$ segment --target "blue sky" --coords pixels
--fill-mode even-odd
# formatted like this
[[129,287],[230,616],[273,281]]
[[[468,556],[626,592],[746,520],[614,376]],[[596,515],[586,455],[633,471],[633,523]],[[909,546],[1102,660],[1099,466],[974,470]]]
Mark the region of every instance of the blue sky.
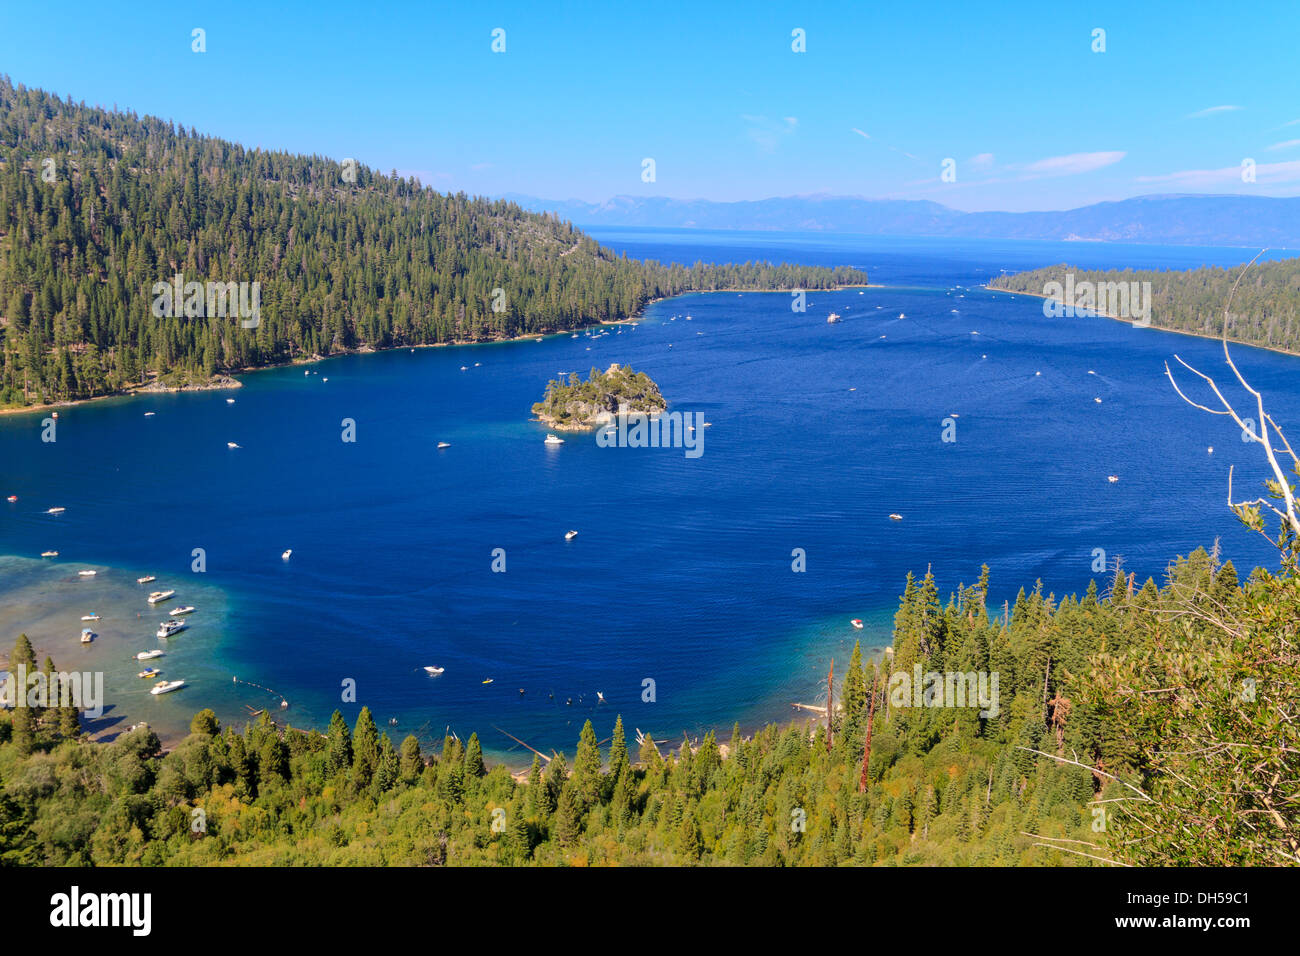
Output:
[[[17,81],[95,104],[157,115],[248,145],[356,159],[385,171],[397,169],[441,190],[599,200],[620,194],[732,200],[819,193],[933,200],[961,209],[1058,209],[1143,194],[1201,192],[1300,196],[1300,3],[1290,0],[1237,7],[1205,3],[834,3],[376,4],[324,1],[307,4],[63,3],[8,3],[0,13],[0,69]],[[192,53],[192,29],[205,30],[207,52]],[[492,30],[505,29],[505,53],[492,53]],[[655,159],[656,181],[642,182],[642,160]],[[792,30],[805,31],[806,53],[792,52]],[[944,159],[955,160],[955,182],[940,179]],[[1255,183],[1241,181],[1245,159],[1255,160]],[[1105,52],[1092,52],[1097,28],[1105,30]]]

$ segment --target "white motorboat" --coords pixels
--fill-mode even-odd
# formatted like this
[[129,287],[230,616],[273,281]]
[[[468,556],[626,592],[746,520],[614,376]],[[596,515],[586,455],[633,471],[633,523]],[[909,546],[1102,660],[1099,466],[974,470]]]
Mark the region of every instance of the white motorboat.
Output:
[[56,550],[48,550],[41,553],[41,558],[50,558],[59,556],[59,552]]
[[242,446],[235,442],[227,442],[228,449],[238,449]]
[[235,404],[235,399],[231,398],[227,398],[225,402],[229,405],[231,405]]
[[82,570],[77,573],[83,577],[92,577],[96,575],[98,571],[92,570]]
[[156,580],[156,576],[151,575],[148,575],[137,578],[137,584],[143,584],[150,583]]
[[59,514],[65,512],[66,508],[62,507],[52,507],[47,510],[46,514]]
[[436,676],[442,674],[446,668],[429,665],[422,667],[426,673]]
[[1116,483],[1119,481],[1119,477],[1115,475],[1109,475],[1107,480],[1111,483]]
[[161,673],[160,669],[155,667],[150,666],[138,673],[138,678],[148,678],[156,676]]
[[548,433],[544,441],[545,444],[552,445],[564,444],[565,440],[553,434]]
[[896,513],[891,513],[889,516],[890,520],[899,521],[903,520],[903,515]]
[[292,549],[286,549],[282,554],[282,560],[287,561],[291,558],[292,553]]
[[184,680],[167,681],[165,680],[157,683],[150,691],[150,695],[159,695],[168,693],[179,689],[186,685]]
[[437,442],[437,449],[442,449],[450,447],[450,443],[446,442]]
[[152,649],[146,651],[138,652],[136,656],[136,660],[144,660],[155,659],[164,656],[164,651],[160,649]]
[[159,638],[167,638],[189,627],[188,621],[175,619],[171,619],[161,623],[156,635]]
[[81,622],[95,622],[100,620],[100,614],[93,612],[89,614],[81,616]]
[[155,591],[150,593],[147,600],[151,605],[160,603],[175,595],[175,590],[169,589],[170,590]]
[[97,636],[97,634],[87,627],[81,631],[80,640],[81,644],[90,644]]
[[195,606],[179,606],[168,611],[169,617],[176,618],[195,611]]
[[565,541],[572,540],[579,533],[575,530],[569,530],[565,535]]
[[829,325],[830,324],[838,323],[842,320],[839,314],[833,312],[829,314],[827,321]]

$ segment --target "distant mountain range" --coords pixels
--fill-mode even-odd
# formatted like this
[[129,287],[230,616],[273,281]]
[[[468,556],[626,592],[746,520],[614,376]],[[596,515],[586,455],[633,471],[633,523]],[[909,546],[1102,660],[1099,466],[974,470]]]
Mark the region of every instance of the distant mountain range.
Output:
[[510,194],[505,197],[534,212],[552,212],[579,227],[624,226],[695,228],[724,230],[803,231],[893,235],[1238,246],[1300,247],[1300,199],[1219,195],[1176,195],[1148,196],[1055,212],[961,212],[931,201],[821,196],[793,197],[734,202],[619,196],[602,203],[548,200]]

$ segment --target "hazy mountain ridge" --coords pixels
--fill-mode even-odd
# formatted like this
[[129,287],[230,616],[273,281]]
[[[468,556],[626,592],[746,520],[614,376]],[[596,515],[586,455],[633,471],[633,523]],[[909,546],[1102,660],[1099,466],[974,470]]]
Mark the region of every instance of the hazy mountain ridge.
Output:
[[1300,197],[1285,198],[1217,195],[1161,195],[1098,203],[1066,211],[965,213],[927,200],[882,200],[828,196],[787,197],[737,202],[719,202],[620,195],[600,204],[574,200],[548,200],[513,194],[506,197],[530,211],[551,212],[579,226],[671,227],[728,230],[815,231],[911,236],[1100,241],[1163,244],[1300,247]]

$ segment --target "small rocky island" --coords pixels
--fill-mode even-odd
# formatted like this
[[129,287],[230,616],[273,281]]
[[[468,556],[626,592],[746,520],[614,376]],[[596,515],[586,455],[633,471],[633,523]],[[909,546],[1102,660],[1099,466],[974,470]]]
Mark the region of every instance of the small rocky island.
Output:
[[645,373],[636,373],[629,367],[614,363],[603,374],[594,367],[585,383],[577,373],[572,373],[567,384],[555,379],[548,382],[544,399],[533,405],[533,412],[542,422],[556,430],[580,430],[596,427],[613,421],[621,405],[625,405],[629,413],[659,414],[668,407],[658,387]]

